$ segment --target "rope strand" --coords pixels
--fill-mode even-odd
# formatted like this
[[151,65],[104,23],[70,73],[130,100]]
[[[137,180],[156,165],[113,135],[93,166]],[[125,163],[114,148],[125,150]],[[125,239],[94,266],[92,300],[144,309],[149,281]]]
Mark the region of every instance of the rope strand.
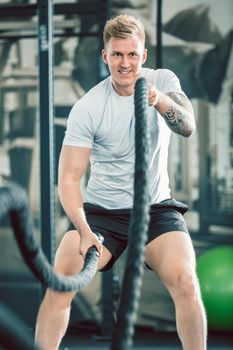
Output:
[[[64,292],[77,291],[89,284],[94,277],[97,271],[97,266],[99,254],[95,247],[91,247],[87,252],[83,268],[80,273],[70,276],[62,276],[56,273],[53,268],[49,263],[40,246],[33,234],[33,227],[26,193],[18,184],[10,184],[0,188],[0,219],[8,213],[10,214],[11,223],[15,237],[22,255],[26,263],[36,278],[49,288],[59,292]],[[102,241],[102,236],[98,234],[97,235],[100,241]]]
[[111,346],[111,350],[131,350],[133,343],[134,326],[141,288],[143,269],[144,253],[147,235],[149,220],[149,205],[148,182],[147,176],[148,162],[149,137],[147,123],[147,109],[148,87],[147,81],[143,78],[139,78],[136,83],[134,99],[135,107],[135,164],[134,187],[134,200],[130,224],[129,235],[128,252],[124,276],[120,303],[116,327],[112,340]]

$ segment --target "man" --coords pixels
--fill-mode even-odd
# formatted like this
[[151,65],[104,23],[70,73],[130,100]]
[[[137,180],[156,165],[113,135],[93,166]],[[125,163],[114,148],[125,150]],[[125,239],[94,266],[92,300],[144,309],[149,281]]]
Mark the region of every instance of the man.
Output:
[[[133,201],[134,149],[134,109],[133,98],[135,82],[142,75],[149,81],[148,102],[148,115],[151,140],[149,154],[149,189],[151,197],[151,215],[148,241],[145,251],[145,262],[160,278],[168,290],[175,304],[178,333],[184,350],[206,350],[206,320],[195,269],[195,254],[185,222],[182,215],[186,210],[185,206],[171,199],[167,170],[167,158],[170,135],[172,131],[186,137],[190,136],[195,130],[195,121],[191,104],[181,89],[178,78],[170,71],[161,69],[157,70],[142,68],[147,56],[144,27],[139,20],[127,15],[120,15],[106,23],[104,31],[104,48],[102,52],[103,61],[108,65],[110,76],[92,89],[74,105],[70,114],[59,162],[59,194],[61,202],[72,223],[71,227],[62,240],[55,256],[55,270],[61,274],[70,275],[80,271],[88,248],[95,245],[100,253],[98,270],[109,269],[126,247],[130,212]],[[39,312],[36,330],[36,341],[42,350],[57,350],[66,330],[69,318],[70,306],[75,293],[58,293],[48,290]],[[86,191],[84,203],[80,189],[80,181],[91,160],[91,174]],[[104,237],[104,242],[101,246],[94,232],[99,231]]]

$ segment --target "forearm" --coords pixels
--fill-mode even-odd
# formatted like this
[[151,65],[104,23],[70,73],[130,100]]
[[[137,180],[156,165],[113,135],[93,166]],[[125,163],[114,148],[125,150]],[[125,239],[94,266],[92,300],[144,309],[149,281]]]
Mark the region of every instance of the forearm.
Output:
[[157,102],[155,107],[165,120],[170,129],[174,132],[186,137],[190,136],[194,132],[196,128],[194,115],[191,104],[188,99],[184,96],[180,94],[174,93],[165,94],[161,92],[158,93]]
[[64,180],[59,183],[58,190],[59,195],[61,203],[67,215],[76,228],[80,234],[86,230],[90,230],[88,223],[87,223],[83,206],[83,199],[82,194],[80,188],[80,181],[74,180],[68,180],[66,181]]
[[80,181],[74,180],[64,181],[60,182],[58,186],[58,190],[61,202],[65,211],[77,230],[80,236],[79,253],[85,258],[87,252],[90,247],[95,246],[100,255],[102,252],[102,245],[101,243],[95,234],[91,229],[87,223],[83,206],[83,201],[82,194],[80,188]]

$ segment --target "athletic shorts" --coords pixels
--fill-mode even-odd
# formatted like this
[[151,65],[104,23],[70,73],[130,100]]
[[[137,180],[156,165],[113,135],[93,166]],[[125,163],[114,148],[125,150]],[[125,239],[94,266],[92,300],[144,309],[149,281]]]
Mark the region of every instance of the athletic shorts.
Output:
[[[87,221],[92,231],[100,233],[104,238],[103,245],[112,253],[112,258],[103,270],[109,270],[118,258],[127,247],[131,209],[117,209],[113,210],[104,208],[100,206],[87,203],[83,203]],[[156,204],[150,205],[150,218],[148,230],[148,238],[147,243],[148,243],[157,237],[165,233],[173,231],[182,231],[188,233],[188,229],[185,221],[183,215],[188,209],[187,205],[174,199],[168,199]],[[68,230],[76,229],[72,223]]]

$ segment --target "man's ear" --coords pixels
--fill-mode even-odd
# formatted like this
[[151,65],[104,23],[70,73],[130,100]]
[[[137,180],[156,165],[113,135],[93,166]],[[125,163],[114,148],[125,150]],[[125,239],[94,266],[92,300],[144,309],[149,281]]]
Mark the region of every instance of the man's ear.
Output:
[[147,58],[147,49],[144,49],[142,60],[142,64],[144,64],[146,62]]
[[105,49],[102,49],[102,58],[105,64],[108,64],[107,59],[107,55]]

